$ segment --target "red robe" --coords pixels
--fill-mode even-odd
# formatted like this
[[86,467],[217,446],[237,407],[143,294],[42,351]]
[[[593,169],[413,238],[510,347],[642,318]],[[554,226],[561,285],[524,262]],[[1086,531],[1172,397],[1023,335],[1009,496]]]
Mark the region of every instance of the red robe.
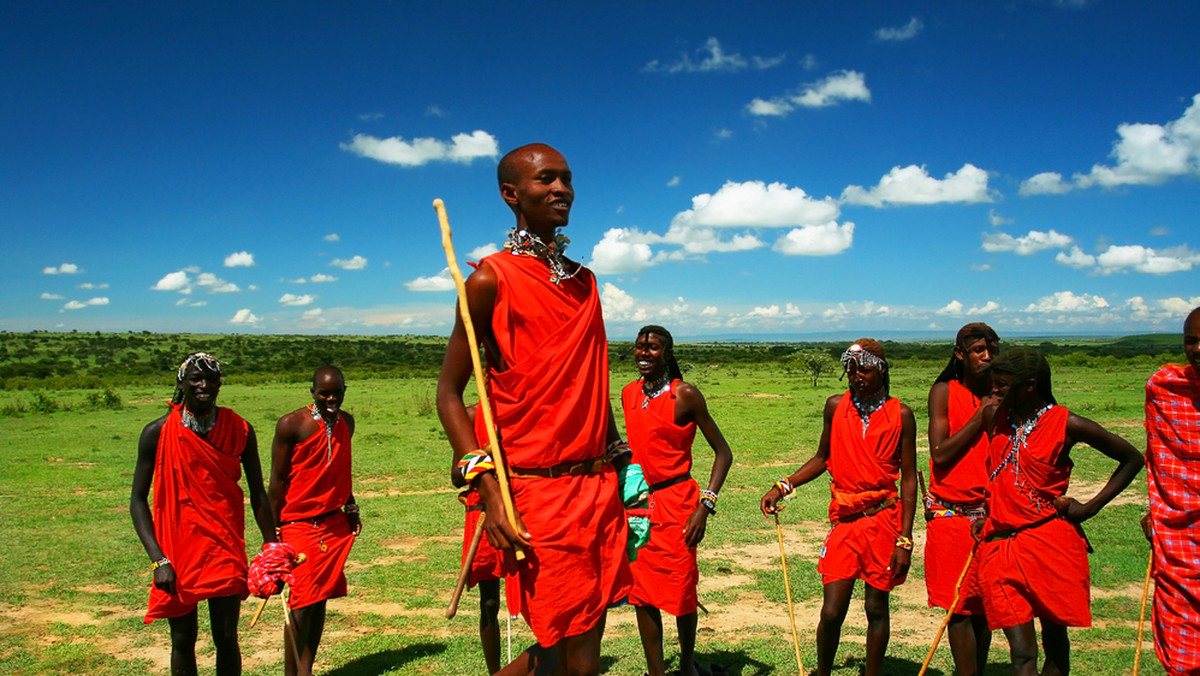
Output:
[[864,434],[861,418],[854,405],[850,392],[846,392],[840,399],[832,419],[829,456],[826,465],[831,481],[830,519],[834,522],[822,548],[818,569],[825,583],[846,579],[860,579],[878,589],[888,591],[903,580],[893,580],[889,567],[900,527],[900,500],[873,515],[840,523],[888,499],[896,499],[900,467],[899,444],[902,432],[901,403],[895,398],[890,398],[870,415],[868,428]]
[[[485,258],[498,283],[491,327],[507,370],[489,369],[487,385],[494,418],[508,467],[542,468],[600,457],[605,452],[609,415],[607,345],[595,279],[588,269],[558,285],[549,282],[549,268],[541,260],[504,251]],[[523,563],[511,562],[505,584],[509,608],[519,607],[540,645],[550,647],[566,637],[582,634],[598,625],[608,605],[625,597],[632,585],[625,550],[627,528],[615,470],[606,464],[601,472],[577,476],[543,477],[510,477],[513,499],[533,542]],[[487,442],[484,415],[476,415],[476,437],[481,446]]]
[[1146,462],[1150,510],[1153,528],[1154,573],[1155,585],[1153,614],[1156,653],[1171,676],[1200,673],[1200,502],[1200,377],[1190,365],[1167,364],[1146,383],[1145,422],[1147,434]]
[[1068,409],[1055,405],[1043,414],[1022,448],[1013,450],[1014,427],[1003,408],[998,414],[989,447],[987,497],[988,518],[977,554],[979,559],[978,576],[989,626],[993,630],[1018,626],[1038,616],[1066,626],[1090,626],[1090,585],[1086,543],[1078,526],[1056,517],[1053,499],[1066,493],[1073,462],[1064,452]]
[[[931,460],[929,490],[931,504],[927,504],[927,515],[932,514],[926,525],[925,574],[929,606],[948,609],[954,600],[957,584],[974,542],[971,532],[972,519],[962,514],[958,506],[982,505],[985,495],[987,451],[989,443],[987,436],[981,428],[967,450],[948,467],[937,467]],[[948,382],[948,436],[954,435],[972,418],[980,404],[980,399],[955,379]],[[956,613],[974,615],[984,613],[975,573],[969,570],[963,581]],[[972,558],[972,568],[978,564]]]
[[181,420],[182,405],[173,404],[160,430],[153,479],[152,512],[156,540],[174,570],[176,577],[176,594],[170,595],[151,585],[148,609],[144,621],[149,625],[154,619],[180,617],[192,611],[200,600],[236,595],[244,599],[248,596],[247,576],[248,572],[244,535],[244,494],[238,482],[241,475],[241,456],[248,438],[249,424],[229,408],[218,408],[215,426],[203,438],[184,426]]
[[[699,487],[693,478],[655,491],[651,496],[651,533],[649,541],[630,565],[635,585],[628,598],[633,605],[656,607],[677,617],[696,612],[698,603],[697,594],[698,572],[695,547],[688,548],[684,542],[684,526],[699,503]],[[647,482],[652,485],[690,473],[692,465],[691,449],[696,433],[695,422],[680,426],[675,423],[676,390],[682,380],[671,381],[669,393],[650,399],[644,396],[640,379],[625,386],[622,395],[627,440],[633,452],[633,461],[641,466]]]
[[351,436],[348,424],[339,413],[331,439],[327,439],[324,422],[320,420],[312,436],[294,445],[281,516],[282,540],[292,545],[298,553],[305,553],[307,560],[293,569],[295,581],[291,588],[289,604],[293,608],[303,608],[324,600],[346,596],[348,587],[343,568],[355,540],[348,518],[341,510],[352,494],[351,465]]

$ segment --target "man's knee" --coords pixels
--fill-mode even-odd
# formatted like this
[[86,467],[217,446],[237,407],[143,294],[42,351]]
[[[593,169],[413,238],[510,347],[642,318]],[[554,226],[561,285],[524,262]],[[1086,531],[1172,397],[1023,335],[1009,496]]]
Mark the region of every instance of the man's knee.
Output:
[[869,623],[889,622],[889,592],[882,591],[869,586],[866,591],[864,603],[864,610]]

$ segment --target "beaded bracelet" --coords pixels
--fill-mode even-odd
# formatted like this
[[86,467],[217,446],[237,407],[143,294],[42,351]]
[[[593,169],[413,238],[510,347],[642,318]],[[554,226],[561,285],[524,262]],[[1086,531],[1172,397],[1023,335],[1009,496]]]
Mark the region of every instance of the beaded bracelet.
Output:
[[356,516],[360,514],[360,509],[357,503],[347,503],[343,508],[344,513],[347,515],[354,515]]
[[709,490],[703,490],[701,493],[700,503],[708,509],[711,514],[715,515],[716,513],[715,507],[718,496],[716,492]]
[[914,542],[910,537],[902,536],[897,536],[895,543],[895,547],[909,551],[912,551],[914,547]]
[[486,451],[482,449],[477,449],[466,454],[459,460],[458,465],[459,470],[463,478],[468,484],[472,483],[473,479],[486,472],[495,471],[495,464],[490,454]]
[[152,562],[151,566],[151,570],[156,570],[161,567],[169,565],[171,563],[168,557],[165,556],[160,559]]
[[791,494],[794,489],[790,481],[786,478],[780,478],[772,485],[780,491],[781,497],[785,497]]
[[631,455],[632,451],[629,445],[624,439],[617,439],[607,445],[605,453],[606,461],[610,462],[623,455]]

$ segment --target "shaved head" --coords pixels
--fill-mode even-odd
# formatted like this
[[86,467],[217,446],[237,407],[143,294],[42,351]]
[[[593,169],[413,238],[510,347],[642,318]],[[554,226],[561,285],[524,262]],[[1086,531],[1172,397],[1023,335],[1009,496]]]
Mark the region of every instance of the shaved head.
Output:
[[520,166],[528,161],[536,154],[547,152],[561,156],[557,150],[547,144],[539,143],[532,143],[514,149],[503,156],[497,168],[498,185],[502,185],[506,183],[515,184],[520,180]]

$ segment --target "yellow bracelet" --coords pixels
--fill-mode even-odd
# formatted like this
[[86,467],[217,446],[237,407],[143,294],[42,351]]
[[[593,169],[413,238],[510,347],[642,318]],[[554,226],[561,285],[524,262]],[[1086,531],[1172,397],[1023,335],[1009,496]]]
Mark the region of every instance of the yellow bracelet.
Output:
[[914,547],[914,543],[911,538],[904,536],[898,536],[895,542],[895,546],[908,551],[912,551]]
[[170,559],[164,556],[162,559],[152,562],[151,567],[152,571],[164,566],[171,564]]

